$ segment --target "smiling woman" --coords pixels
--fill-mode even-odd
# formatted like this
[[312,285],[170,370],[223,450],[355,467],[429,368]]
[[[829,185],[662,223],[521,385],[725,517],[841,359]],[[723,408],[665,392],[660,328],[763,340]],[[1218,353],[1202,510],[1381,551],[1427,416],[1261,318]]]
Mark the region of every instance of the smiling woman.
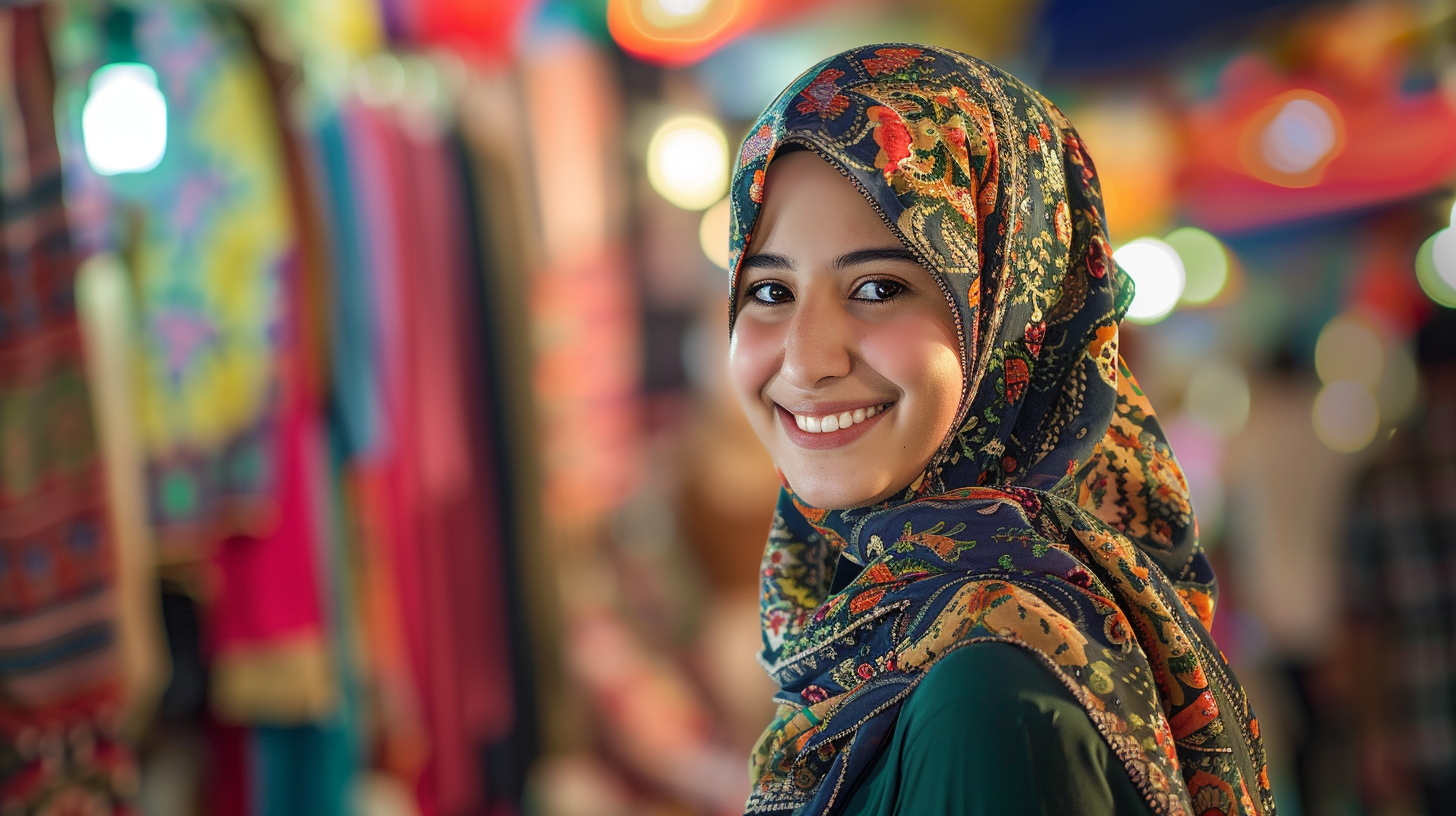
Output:
[[749,419],[800,498],[818,507],[853,507],[880,501],[901,490],[922,471],[947,435],[964,387],[951,308],[933,277],[900,242],[870,206],[839,173],[812,152],[800,151],[774,161],[766,180],[767,198],[758,233],[743,262],[732,348],[732,379]]
[[730,375],[740,401],[779,469],[783,487],[761,570],[762,662],[780,685],[779,710],[755,749],[749,814],[1273,814],[1257,720],[1212,638],[1213,575],[1198,542],[1186,484],[1149,403],[1117,355],[1118,325],[1133,297],[1131,278],[1111,259],[1096,174],[1075,130],[1043,97],[994,67],[958,53],[923,46],[883,45],[846,51],[805,72],[767,109],[742,146],[732,187]]

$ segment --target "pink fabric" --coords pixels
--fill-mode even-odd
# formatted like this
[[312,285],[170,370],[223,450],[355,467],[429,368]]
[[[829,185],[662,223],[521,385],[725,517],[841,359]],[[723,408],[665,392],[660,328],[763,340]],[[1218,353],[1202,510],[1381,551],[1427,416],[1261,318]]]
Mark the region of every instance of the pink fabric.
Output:
[[[301,382],[296,353],[280,362],[282,402],[272,448],[278,475],[276,501],[278,516],[273,531],[259,537],[234,536],[226,540],[213,559],[220,585],[214,602],[207,608],[207,629],[214,655],[306,634],[322,634],[323,619],[318,557],[319,486],[316,476],[322,473],[322,420]],[[297,338],[297,315],[289,314],[289,324]]]
[[513,719],[498,519],[483,433],[488,421],[475,389],[481,378],[480,361],[468,346],[465,319],[468,233],[459,216],[464,203],[446,142],[407,135],[398,122],[375,110],[358,109],[354,121],[361,175],[368,180],[367,220],[375,251],[371,254],[384,362],[385,441],[379,452],[382,482],[388,485],[389,507],[374,512],[387,517],[402,608],[429,735],[430,757],[418,789],[422,810],[446,816],[479,812],[491,794],[480,786],[480,747],[505,735]]

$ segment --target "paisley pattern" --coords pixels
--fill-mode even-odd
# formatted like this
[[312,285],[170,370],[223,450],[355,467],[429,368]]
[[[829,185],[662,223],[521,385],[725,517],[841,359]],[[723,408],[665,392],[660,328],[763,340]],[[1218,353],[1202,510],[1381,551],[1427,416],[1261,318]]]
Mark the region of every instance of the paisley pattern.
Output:
[[[1274,814],[1258,727],[1241,689],[1208,633],[1215,602],[1213,574],[1199,543],[1186,483],[1148,401],[1118,355],[1118,324],[1133,294],[1130,280],[1112,261],[1095,169],[1076,132],[1059,111],[1035,91],[991,65],[947,49],[880,44],[842,53],[817,65],[788,87],[755,124],[740,153],[731,193],[733,287],[762,202],[765,169],[786,144],[811,150],[842,171],[939,282],[955,314],[966,385],[953,433],[905,495],[874,506],[832,511],[806,506],[786,488],[781,496],[762,565],[762,662],[781,686],[778,714],[754,751],[749,813],[834,814],[891,734],[898,707],[938,658],[974,642],[997,641],[1025,647],[1054,672],[1083,706],[1154,812],[1164,814]],[[832,569],[841,555],[865,568],[847,588],[831,594]]]

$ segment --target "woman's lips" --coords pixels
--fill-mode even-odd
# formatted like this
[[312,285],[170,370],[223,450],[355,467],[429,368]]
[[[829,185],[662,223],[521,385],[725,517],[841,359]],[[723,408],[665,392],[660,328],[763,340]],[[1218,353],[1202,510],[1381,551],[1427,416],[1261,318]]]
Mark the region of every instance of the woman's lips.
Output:
[[[874,413],[870,413],[871,405],[837,411],[825,410],[823,414],[805,414],[819,420],[822,429],[823,420],[829,416],[838,416],[848,412],[855,421],[847,427],[832,431],[814,432],[801,428],[795,414],[779,405],[774,404],[781,423],[788,438],[797,446],[804,449],[821,450],[843,446],[861,437],[880,421],[887,411],[891,410],[895,403],[891,402],[873,406]],[[860,411],[864,412],[862,420],[856,414]]]

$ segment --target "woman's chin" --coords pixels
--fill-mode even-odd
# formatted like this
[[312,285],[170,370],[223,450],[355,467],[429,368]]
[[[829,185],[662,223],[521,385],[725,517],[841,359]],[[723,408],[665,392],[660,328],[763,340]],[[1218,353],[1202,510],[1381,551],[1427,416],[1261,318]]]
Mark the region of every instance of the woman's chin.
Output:
[[844,478],[842,473],[794,479],[787,473],[789,485],[798,499],[809,506],[825,510],[839,510],[870,505],[884,500],[899,491],[886,489],[883,482],[853,484],[853,480]]

